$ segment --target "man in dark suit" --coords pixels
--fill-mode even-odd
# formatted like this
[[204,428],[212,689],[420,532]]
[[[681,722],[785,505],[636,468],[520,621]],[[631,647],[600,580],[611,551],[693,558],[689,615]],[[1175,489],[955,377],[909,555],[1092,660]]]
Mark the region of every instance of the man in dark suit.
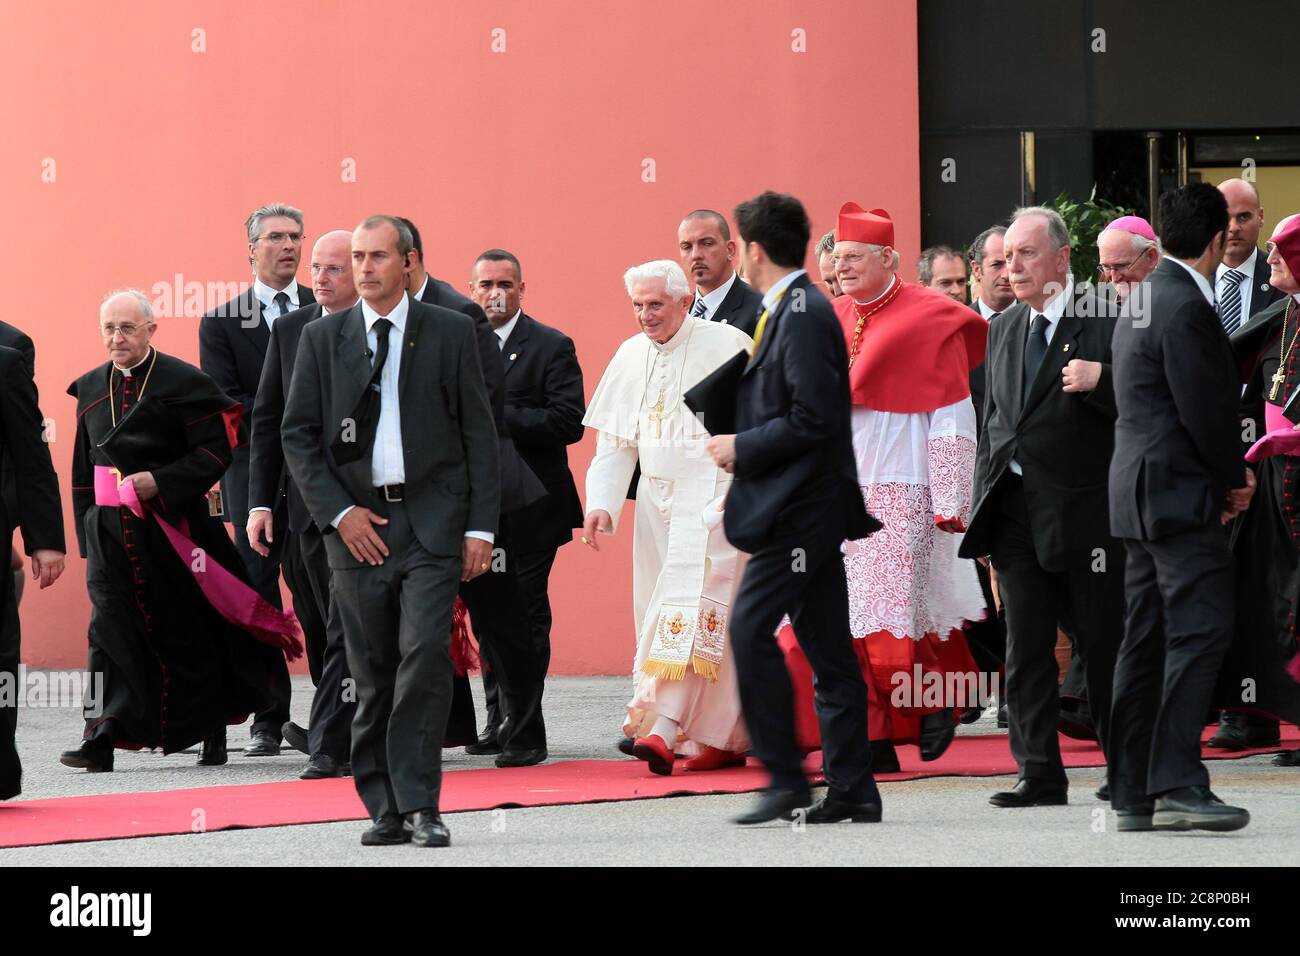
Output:
[[[548,593],[549,576],[559,547],[572,540],[572,529],[582,527],[583,511],[568,463],[567,446],[581,440],[585,407],[582,373],[571,338],[522,312],[521,303],[526,288],[518,259],[506,250],[494,249],[482,253],[473,265],[470,289],[472,298],[485,312],[504,360],[505,414],[510,437],[527,465],[545,486],[547,495],[510,515],[512,557],[530,625],[536,665],[543,678],[549,666],[552,614]],[[499,702],[494,671],[486,670],[483,675],[489,722],[478,744],[466,749],[471,753],[498,752]]]
[[973,515],[959,554],[971,558],[992,557],[1006,614],[1006,688],[1011,750],[1021,771],[1015,788],[992,795],[993,806],[1012,807],[1066,804],[1068,785],[1056,736],[1059,716],[1058,666],[1055,655],[1058,621],[1070,620],[1088,667],[1087,685],[1103,749],[1107,744],[1110,685],[1122,627],[1123,553],[1107,531],[1106,472],[1112,448],[1115,412],[1110,367],[1110,343],[1114,322],[1093,292],[1072,285],[1068,230],[1058,214],[1042,207],[1018,209],[1003,239],[1011,288],[1018,302],[991,323],[983,429],[977,459]]
[[[26,552],[30,557],[33,577],[42,590],[55,582],[62,573],[66,550],[58,479],[54,470],[37,393],[31,374],[31,358],[16,349],[0,345],[0,465],[14,473],[14,509],[6,501],[0,509],[0,531],[8,542],[15,528],[21,528]],[[11,689],[19,687],[20,639],[13,574],[0,575],[0,611],[5,625],[0,630],[0,683]],[[0,702],[0,800],[10,799],[21,792],[21,766],[15,744],[18,699],[13,693]]]
[[1151,276],[1148,310],[1117,323],[1114,336],[1114,386],[1118,416],[1109,479],[1110,527],[1127,547],[1125,635],[1116,664],[1109,759],[1110,796],[1122,829],[1237,830],[1250,822],[1246,810],[1225,806],[1209,789],[1209,776],[1200,758],[1201,729],[1218,672],[1231,640],[1234,614],[1233,563],[1224,523],[1247,507],[1255,484],[1243,464],[1237,406],[1241,377],[1215,308],[1212,278],[1222,257],[1229,221],[1227,201],[1210,185],[1197,182],[1161,196],[1158,221],[1165,257]]
[[683,268],[695,285],[695,294],[691,314],[698,318],[731,324],[752,336],[762,296],[736,274],[737,243],[732,237],[727,219],[717,211],[701,209],[688,213],[679,226],[678,235],[679,252]]
[[[545,496],[545,488],[519,454],[510,435],[506,419],[505,365],[500,343],[481,307],[444,282],[425,272],[422,242],[418,229],[407,219],[402,220],[413,235],[412,268],[407,282],[413,298],[464,314],[473,320],[481,367],[498,435],[501,472],[500,516],[492,572],[462,586],[460,595],[485,658],[497,681],[497,699],[488,701],[487,729],[476,738],[472,694],[467,676],[456,677],[446,746],[464,746],[473,754],[497,754],[497,766],[524,766],[542,762],[548,757],[542,704],[546,663],[537,657],[518,575],[518,562],[509,558],[516,513]],[[500,694],[503,685],[506,690],[504,702]]]
[[[1215,272],[1216,307],[1225,330],[1230,336],[1260,313],[1286,296],[1270,284],[1271,269],[1258,245],[1265,219],[1258,187],[1244,179],[1233,178],[1217,186],[1228,204],[1229,222],[1223,259]],[[1207,745],[1218,749],[1239,750],[1277,745],[1281,737],[1278,720],[1264,716],[1222,711],[1217,732]],[[1238,593],[1244,604],[1259,603],[1251,594],[1261,574],[1248,557],[1238,567]],[[1254,418],[1258,435],[1262,435],[1263,397],[1248,391],[1242,402],[1241,419]],[[1244,515],[1238,534],[1241,546],[1249,548],[1253,539],[1254,515]],[[1239,615],[1238,627],[1251,627],[1251,621]]]
[[969,302],[969,281],[967,271],[967,262],[960,252],[946,245],[936,245],[923,250],[917,262],[917,271],[920,284],[946,295],[964,306]]
[[[24,562],[17,548],[12,546],[12,531],[10,536],[12,576],[15,596],[11,607],[0,622],[0,643],[17,646],[19,621],[17,610],[22,598],[24,579]],[[10,324],[0,321],[0,347],[15,349],[22,354],[28,377],[34,379],[35,351],[33,342],[28,335]],[[16,477],[12,462],[7,460],[0,468],[0,497],[11,515],[17,515]]]
[[[295,282],[303,241],[303,215],[298,209],[277,202],[254,211],[246,221],[249,260],[254,272],[254,286],[202,317],[199,330],[200,366],[231,399],[241,402],[246,416],[253,410],[274,320],[314,301],[312,293]],[[221,486],[225,520],[234,526],[237,547],[257,591],[276,608],[281,607],[278,546],[264,557],[251,548],[247,536],[249,476],[249,447],[236,448]],[[279,754],[283,723],[288,722],[291,687],[286,664],[280,659],[272,676],[272,706],[255,716],[244,756],[271,756]],[[199,760],[203,765],[226,762],[225,733],[205,742]],[[275,501],[275,536],[282,539],[286,515],[280,500]]]
[[458,586],[489,570],[500,495],[498,442],[479,364],[472,322],[460,315],[412,300],[405,291],[413,244],[411,233],[396,217],[373,216],[364,221],[352,235],[353,274],[363,301],[349,310],[318,319],[303,330],[282,429],[285,458],[312,516],[325,535],[337,610],[343,626],[349,665],[357,684],[358,709],[353,727],[352,762],[356,787],[375,824],[362,837],[363,845],[449,845],[449,834],[439,815],[441,752],[452,692],[451,617]]
[[[880,821],[881,799],[871,771],[866,719],[867,692],[850,637],[846,577],[840,548],[843,540],[863,538],[881,526],[866,513],[858,484],[851,436],[847,346],[833,309],[802,268],[810,237],[810,223],[802,204],[792,196],[766,192],[737,206],[735,213],[746,273],[762,293],[762,308],[754,329],[754,352],[738,384],[735,434],[715,435],[708,447],[717,465],[735,476],[723,513],[727,540],[750,555],[732,607],[730,634],[752,751],[771,773],[770,786],[736,823],[757,824],[800,812],[808,823]],[[807,811],[810,795],[795,737],[792,686],[774,632],[787,612],[814,675],[828,793]]]
[[338,230],[324,234],[314,245],[310,265],[315,303],[278,318],[273,325],[265,363],[251,416],[249,510],[246,534],[252,548],[263,557],[269,557],[276,542],[274,514],[280,500],[287,502],[287,532],[279,543],[282,572],[293,596],[294,609],[303,628],[310,673],[315,687],[308,731],[288,720],[281,729],[287,742],[311,757],[302,779],[340,776],[347,771],[355,700],[343,690],[349,677],[341,627],[329,614],[330,576],[324,541],[285,465],[280,432],[300,336],[306,325],[325,315],[350,308],[357,300],[351,266],[351,232]]

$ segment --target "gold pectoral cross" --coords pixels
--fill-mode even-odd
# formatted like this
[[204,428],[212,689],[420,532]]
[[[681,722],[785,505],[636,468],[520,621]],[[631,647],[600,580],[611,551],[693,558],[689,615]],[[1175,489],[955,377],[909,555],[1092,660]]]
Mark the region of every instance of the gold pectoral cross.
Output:
[[654,423],[656,432],[656,439],[662,438],[661,428],[664,418],[665,400],[663,391],[661,388],[657,401],[648,417]]
[[1272,388],[1269,394],[1269,398],[1272,402],[1277,400],[1279,391],[1284,385],[1286,378],[1283,368],[1279,367],[1272,377]]

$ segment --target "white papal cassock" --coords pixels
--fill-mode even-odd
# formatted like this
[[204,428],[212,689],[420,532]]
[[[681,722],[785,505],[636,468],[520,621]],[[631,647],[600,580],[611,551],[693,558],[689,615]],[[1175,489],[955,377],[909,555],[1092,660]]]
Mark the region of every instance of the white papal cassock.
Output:
[[677,723],[688,744],[678,741],[677,752],[698,752],[704,745],[738,753],[747,749],[733,662],[726,637],[729,611],[745,557],[727,542],[721,524],[721,507],[732,477],[715,466],[706,448],[710,436],[683,401],[683,393],[737,354],[752,347],[751,338],[731,325],[702,321],[688,315],[674,337],[660,346],[641,333],[622,343],[603,375],[589,405],[583,424],[598,430],[597,450],[586,477],[586,514],[602,509],[612,516],[615,532],[636,464],[640,464],[633,546],[633,613],[638,638],[633,671],[634,690],[623,732],[629,736],[644,736],[660,715]]

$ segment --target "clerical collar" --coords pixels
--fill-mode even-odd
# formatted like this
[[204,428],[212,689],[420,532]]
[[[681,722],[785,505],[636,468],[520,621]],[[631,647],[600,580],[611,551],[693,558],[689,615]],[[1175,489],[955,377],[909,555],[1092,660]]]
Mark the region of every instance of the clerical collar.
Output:
[[689,339],[691,331],[698,320],[688,313],[685,317],[682,324],[672,338],[662,344],[651,341],[651,345],[658,351],[662,353],[672,353]]
[[1292,298],[1300,305],[1300,292],[1293,294]]
[[869,300],[865,301],[853,300],[859,305],[868,306],[878,301],[890,291],[898,280],[896,274],[891,274],[891,280],[881,292],[876,296]]
[[282,292],[288,296],[290,305],[285,312],[296,310],[300,304],[300,294],[298,285],[294,279],[282,290],[277,290],[264,283],[261,279],[257,278],[254,283],[254,294],[264,307],[274,303],[275,296]]
[[704,302],[706,318],[711,319],[721,305],[738,278],[734,270],[727,281],[723,283],[707,294],[701,294],[697,287],[696,292],[696,300]]
[[113,364],[114,369],[120,373],[126,378],[133,378],[133,371],[149,360],[153,352],[152,346],[146,352],[145,356],[138,362],[129,368],[123,368],[114,363]]

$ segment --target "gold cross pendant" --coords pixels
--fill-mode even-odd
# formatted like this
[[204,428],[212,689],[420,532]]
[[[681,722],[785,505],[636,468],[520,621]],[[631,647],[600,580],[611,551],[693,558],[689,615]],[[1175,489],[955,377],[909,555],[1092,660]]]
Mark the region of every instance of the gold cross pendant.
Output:
[[1272,377],[1272,388],[1268,398],[1272,401],[1277,401],[1279,391],[1285,382],[1286,376],[1282,368],[1279,368]]
[[652,413],[648,416],[655,423],[656,437],[657,439],[662,437],[661,428],[664,416],[664,393],[661,391],[657,402],[654,407]]

